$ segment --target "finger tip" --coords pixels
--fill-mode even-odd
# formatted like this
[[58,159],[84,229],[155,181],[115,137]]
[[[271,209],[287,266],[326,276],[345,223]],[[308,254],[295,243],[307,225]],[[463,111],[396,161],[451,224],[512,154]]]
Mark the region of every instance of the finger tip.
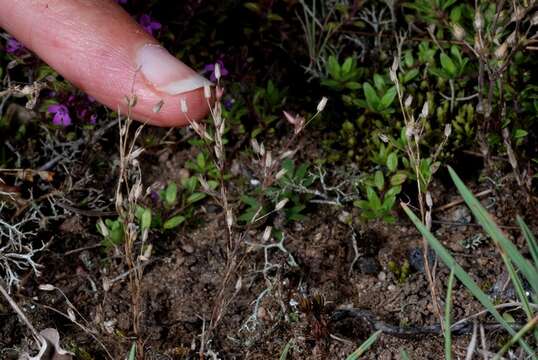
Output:
[[[164,96],[161,98],[154,96],[143,99],[133,109],[133,118],[137,120],[142,121],[155,126],[164,127],[180,127],[187,126],[190,121],[198,121],[203,119],[209,112],[209,106],[203,95],[203,89],[197,89],[186,93],[172,96]],[[181,103],[183,99],[187,105],[187,111],[183,113]]]

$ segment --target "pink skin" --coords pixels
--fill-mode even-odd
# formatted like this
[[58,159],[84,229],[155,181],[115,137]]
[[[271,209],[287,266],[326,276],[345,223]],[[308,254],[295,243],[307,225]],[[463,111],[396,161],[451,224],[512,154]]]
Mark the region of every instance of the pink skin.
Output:
[[[0,26],[34,52],[42,59],[76,86],[105,105],[114,110],[120,109],[124,114],[126,110],[125,96],[131,94],[133,88],[139,102],[133,110],[133,118],[159,126],[185,126],[187,119],[180,109],[180,98],[186,98],[188,105],[188,116],[195,121],[207,115],[208,107],[201,88],[177,95],[171,95],[159,90],[139,72],[135,56],[142,46],[159,43],[145,31],[113,0],[0,0]],[[180,63],[174,75],[179,80],[197,75],[193,70]],[[162,100],[164,104],[159,113],[154,113],[152,109]]]

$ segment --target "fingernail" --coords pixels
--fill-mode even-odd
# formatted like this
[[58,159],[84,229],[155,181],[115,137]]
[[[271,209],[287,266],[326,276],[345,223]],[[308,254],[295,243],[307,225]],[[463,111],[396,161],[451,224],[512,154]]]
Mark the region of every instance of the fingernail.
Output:
[[193,70],[174,57],[165,49],[158,45],[145,45],[138,51],[136,60],[142,74],[157,90],[165,92],[170,95],[176,95],[197,89],[211,84],[211,82],[198,74]]

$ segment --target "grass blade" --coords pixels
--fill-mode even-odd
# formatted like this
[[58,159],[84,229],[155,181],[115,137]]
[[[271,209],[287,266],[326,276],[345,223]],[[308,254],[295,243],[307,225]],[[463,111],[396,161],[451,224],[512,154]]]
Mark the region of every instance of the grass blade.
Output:
[[451,328],[452,299],[452,294],[454,278],[454,271],[452,268],[449,278],[447,288],[447,294],[445,304],[445,309],[444,332],[444,337],[445,341],[444,342],[445,360],[452,360],[452,354],[451,350],[452,346]]
[[137,343],[133,342],[132,346],[128,355],[128,360],[136,360],[136,344]]
[[283,349],[279,358],[279,360],[286,360],[290,349],[293,343],[293,339],[290,339]]
[[534,266],[538,268],[538,244],[536,241],[536,239],[524,221],[520,216],[517,216],[517,222],[519,226],[521,229],[522,233],[528,244],[529,249],[534,262]]
[[524,275],[533,288],[534,292],[538,294],[538,270],[531,265],[519,252],[514,244],[506,238],[502,232],[493,220],[486,210],[463,183],[453,169],[449,165],[448,169],[451,177],[463,198],[473,213],[477,220],[499,248],[500,251],[507,254],[517,267]]
[[402,360],[410,360],[410,358],[406,350],[404,349],[402,349],[400,353],[400,356]]
[[[448,267],[454,272],[456,277],[464,284],[471,293],[494,317],[513,337],[516,333],[514,330],[504,319],[499,312],[495,309],[494,305],[490,299],[455,260],[444,247],[431,233],[422,223],[418,218],[406,205],[402,203],[401,206],[414,224],[420,232],[426,239],[431,247],[446,265]],[[533,354],[531,347],[522,339],[518,339],[520,343],[529,354]]]
[[346,358],[346,360],[357,360],[361,355],[362,357],[363,353],[367,351],[373,343],[375,343],[382,332],[383,331],[379,330],[374,333],[366,340],[362,343],[358,349],[357,349]]
[[[532,319],[513,336],[501,349],[495,356],[492,360],[497,360],[501,359],[502,355],[516,342],[520,340],[525,334],[535,328],[538,324],[538,316],[536,316]],[[536,359],[536,353],[534,353],[533,359]]]

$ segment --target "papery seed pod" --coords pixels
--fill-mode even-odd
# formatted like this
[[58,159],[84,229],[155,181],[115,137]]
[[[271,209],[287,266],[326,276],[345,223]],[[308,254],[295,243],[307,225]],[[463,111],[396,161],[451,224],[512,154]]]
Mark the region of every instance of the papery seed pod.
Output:
[[426,201],[426,203],[429,208],[432,208],[433,206],[433,202],[432,197],[430,192],[428,192],[430,191],[426,192],[426,197],[425,195]]
[[508,47],[507,42],[505,42],[495,50],[494,54],[497,59],[500,60],[504,59],[506,56]]
[[278,180],[282,178],[282,177],[286,175],[287,171],[287,169],[283,168],[280,171],[279,170],[275,176],[275,179]]
[[100,218],[97,222],[97,226],[99,230],[99,231],[103,237],[107,237],[109,236],[109,232],[108,228]]
[[459,41],[460,41],[464,40],[466,33],[464,29],[459,24],[455,23],[454,22],[451,26],[452,33],[455,39]]
[[73,309],[69,308],[67,310],[67,314],[69,318],[72,322],[75,322],[76,321],[76,317],[74,312]]
[[445,124],[444,135],[447,139],[450,136],[452,131],[452,127],[450,123]]
[[317,112],[322,112],[324,109],[327,103],[328,99],[327,97],[322,97],[322,98],[318,104],[317,107]]
[[413,99],[414,98],[410,95],[408,96],[407,97],[404,102],[404,106],[407,108],[409,108],[411,106]]
[[482,15],[479,9],[477,8],[475,13],[475,17],[473,23],[474,29],[478,31],[482,31],[484,23]]
[[274,211],[278,211],[282,209],[287,204],[289,200],[288,198],[284,198],[284,199],[278,202],[275,206],[275,207]]
[[428,116],[429,112],[429,103],[427,100],[423,105],[421,112],[420,117],[425,118]]
[[140,260],[145,262],[149,261],[150,258],[152,253],[152,248],[153,250],[152,244],[148,244],[145,249],[143,254],[140,256]]
[[380,134],[379,137],[380,140],[384,143],[388,143],[389,141],[389,140],[388,136],[384,134]]
[[206,84],[205,86],[204,84],[204,96],[206,99],[210,99],[211,97],[211,90],[210,86]]
[[517,42],[517,32],[514,30],[508,37],[506,40],[506,43],[511,47],[515,46]]
[[239,292],[237,291],[241,290],[242,286],[242,280],[241,276],[239,276],[236,282],[235,287],[235,292]]
[[161,109],[164,104],[164,101],[162,100],[161,99],[158,103],[153,106],[152,111],[155,113],[159,113]]
[[271,236],[272,228],[271,226],[266,226],[266,227],[262,236],[262,240],[263,242],[267,242]]
[[51,291],[55,290],[55,286],[54,286],[50,284],[40,284],[38,288],[43,291]]
[[412,138],[414,134],[414,128],[411,123],[405,127],[405,134],[408,139]]
[[295,125],[297,124],[297,117],[292,116],[291,114],[286,111],[283,111],[283,113],[286,119],[290,124]]
[[283,159],[292,157],[295,153],[295,150],[289,150],[285,152],[281,155],[280,156],[281,161]]
[[182,112],[183,113],[187,113],[188,111],[188,107],[187,102],[185,98],[181,98],[180,101],[180,108]]
[[206,180],[201,176],[199,176],[198,179],[199,182],[205,192],[210,192],[211,190]]
[[220,80],[221,76],[221,70],[220,65],[219,63],[215,63],[214,70],[214,74],[216,79],[219,80]]
[[270,168],[273,162],[272,161],[272,155],[270,151],[268,151],[265,158],[265,168]]
[[260,154],[261,150],[260,148],[260,144],[258,142],[255,138],[252,138],[251,141],[251,146],[253,150],[256,154]]
[[226,212],[226,221],[228,228],[231,228],[233,226],[234,220],[232,211],[229,208]]

